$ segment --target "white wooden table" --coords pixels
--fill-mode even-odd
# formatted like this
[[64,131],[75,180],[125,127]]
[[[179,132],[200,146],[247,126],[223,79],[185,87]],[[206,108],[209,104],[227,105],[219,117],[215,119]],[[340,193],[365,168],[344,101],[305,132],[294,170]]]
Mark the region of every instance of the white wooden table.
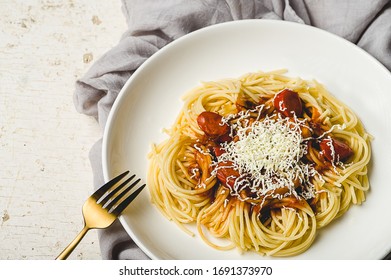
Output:
[[[116,44],[126,29],[125,19],[122,14],[120,1],[58,0],[0,0],[0,259],[54,259],[82,228],[81,207],[85,200],[92,192],[92,173],[88,155],[90,148],[102,135],[100,127],[94,119],[76,112],[73,103],[74,82],[104,53]],[[91,230],[73,253],[69,259],[101,259],[96,231]]]

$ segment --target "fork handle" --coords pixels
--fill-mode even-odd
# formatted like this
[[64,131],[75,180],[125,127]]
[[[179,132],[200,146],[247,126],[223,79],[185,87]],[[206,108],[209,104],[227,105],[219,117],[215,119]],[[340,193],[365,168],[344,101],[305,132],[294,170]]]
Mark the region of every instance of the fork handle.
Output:
[[84,226],[84,227],[70,244],[60,253],[56,259],[57,260],[64,260],[68,258],[68,257],[73,251],[83,238],[90,228],[89,228],[86,226]]

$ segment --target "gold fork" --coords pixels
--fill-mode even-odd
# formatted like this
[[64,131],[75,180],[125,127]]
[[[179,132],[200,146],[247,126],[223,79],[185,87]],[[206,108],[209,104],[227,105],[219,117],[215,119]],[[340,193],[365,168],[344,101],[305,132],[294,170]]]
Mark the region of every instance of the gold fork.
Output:
[[108,182],[100,188],[87,199],[83,206],[82,211],[84,222],[84,227],[71,243],[60,253],[56,260],[62,260],[67,258],[85,235],[90,229],[101,229],[109,227],[129,204],[131,202],[135,199],[145,186],[145,184],[142,185],[129,195],[129,192],[139,184],[140,179],[135,180],[132,184],[131,181],[136,177],[133,175],[120,184],[120,180],[130,173],[126,171]]

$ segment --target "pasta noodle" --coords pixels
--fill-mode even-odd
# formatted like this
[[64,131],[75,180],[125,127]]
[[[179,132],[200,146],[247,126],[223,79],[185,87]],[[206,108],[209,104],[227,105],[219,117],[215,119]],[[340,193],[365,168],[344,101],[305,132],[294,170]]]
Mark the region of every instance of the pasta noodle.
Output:
[[[236,79],[205,82],[183,96],[184,105],[172,127],[166,131],[169,137],[160,144],[153,144],[149,157],[148,184],[152,201],[162,213],[189,234],[195,234],[188,229],[187,224],[196,224],[198,233],[206,243],[217,249],[226,250],[237,248],[242,251],[252,251],[271,256],[290,256],[300,254],[309,248],[315,239],[318,230],[344,214],[352,204],[362,204],[365,200],[365,195],[369,188],[368,165],[371,155],[370,142],[371,138],[355,114],[326,90],[320,83],[286,76],[284,70],[250,73]],[[229,241],[221,245],[215,238]]]

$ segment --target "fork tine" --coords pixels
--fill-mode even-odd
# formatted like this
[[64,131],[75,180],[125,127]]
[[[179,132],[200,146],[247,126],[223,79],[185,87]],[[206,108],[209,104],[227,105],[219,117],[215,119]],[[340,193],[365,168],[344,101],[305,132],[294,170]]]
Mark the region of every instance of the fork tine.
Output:
[[97,199],[97,203],[101,204],[103,206],[120,190],[128,184],[135,176],[136,175],[132,175],[131,177],[127,179],[119,185],[114,188],[115,189],[109,190],[99,198]]
[[[127,180],[123,185],[123,186],[116,188],[118,189],[113,190],[112,195],[110,195],[111,198],[114,197],[105,208],[109,209],[111,208],[123,197],[135,186],[139,183],[141,179],[138,179],[130,185],[128,186],[117,195],[116,194],[116,197],[114,192],[118,192],[131,180]],[[133,178],[135,175],[131,177]],[[101,204],[104,205],[104,203]],[[105,203],[107,202],[106,200]]]
[[125,171],[125,172],[121,174],[109,181],[101,187],[96,191],[94,192],[92,196],[96,199],[98,199],[104,195],[107,191],[108,190],[114,185],[118,182],[130,172],[131,171]]
[[125,199],[118,205],[112,210],[108,212],[110,212],[118,216],[119,215],[120,215],[123,210],[133,201],[144,188],[146,185],[144,184],[141,186]]

